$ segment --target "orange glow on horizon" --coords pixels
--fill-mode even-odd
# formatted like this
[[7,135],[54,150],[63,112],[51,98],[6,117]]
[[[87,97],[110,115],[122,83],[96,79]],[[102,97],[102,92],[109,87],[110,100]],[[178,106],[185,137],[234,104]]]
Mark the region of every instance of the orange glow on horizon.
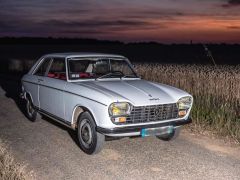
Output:
[[226,20],[209,17],[204,17],[198,16],[190,17],[186,16],[173,20],[174,21],[168,20],[149,20],[150,26],[142,29],[138,29],[132,28],[119,31],[113,31],[111,39],[112,38],[120,36],[130,40],[137,40],[140,36],[142,39],[157,40],[166,40],[179,42],[183,41],[188,42],[192,40],[196,42],[225,42],[234,43],[240,42],[240,21],[237,19]]
[[224,0],[205,1],[193,0],[170,1],[166,0],[158,1],[145,1],[141,0],[135,1],[85,1],[87,2],[78,1],[71,3],[61,0],[57,3],[51,3],[47,0],[37,1],[18,1],[14,0],[10,1],[1,1],[0,26],[1,26],[0,37],[6,36],[21,37],[25,36],[36,37],[94,38],[98,39],[126,41],[156,41],[164,43],[185,43],[191,41],[195,42],[232,43],[240,43],[240,2]]

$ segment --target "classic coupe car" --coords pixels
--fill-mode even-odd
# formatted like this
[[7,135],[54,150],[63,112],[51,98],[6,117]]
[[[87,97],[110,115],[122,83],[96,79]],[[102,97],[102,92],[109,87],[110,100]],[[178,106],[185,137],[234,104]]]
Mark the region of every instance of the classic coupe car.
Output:
[[22,79],[22,96],[26,101],[26,115],[30,120],[35,121],[38,114],[45,115],[75,130],[76,130],[80,148],[87,154],[93,154],[99,152],[103,146],[105,139],[110,137],[116,139],[124,137],[139,136],[139,137],[154,136],[162,140],[168,141],[177,137],[180,131],[180,127],[191,122],[190,113],[193,101],[193,97],[184,91],[167,85],[151,82],[141,79],[137,74],[128,59],[122,56],[118,55],[91,53],[56,53],[46,55],[40,58],[26,75]]

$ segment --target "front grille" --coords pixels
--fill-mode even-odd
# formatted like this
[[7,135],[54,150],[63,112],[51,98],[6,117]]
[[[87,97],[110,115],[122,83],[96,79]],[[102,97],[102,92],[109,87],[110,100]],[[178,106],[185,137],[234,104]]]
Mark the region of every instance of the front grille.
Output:
[[133,107],[133,108],[130,115],[127,118],[126,124],[138,123],[141,123],[159,121],[168,120],[178,118],[178,108],[176,103],[171,104],[154,105],[146,106],[137,106]]

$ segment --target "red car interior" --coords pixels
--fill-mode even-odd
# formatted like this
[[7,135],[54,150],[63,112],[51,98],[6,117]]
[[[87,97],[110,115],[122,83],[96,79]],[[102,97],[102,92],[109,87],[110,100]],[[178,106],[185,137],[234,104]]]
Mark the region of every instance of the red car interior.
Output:
[[88,73],[82,72],[84,73],[79,73],[79,77],[82,78],[89,78],[90,76],[90,74]]
[[[56,72],[49,72],[47,76],[51,78],[61,79],[62,80],[66,80],[66,73]],[[89,78],[91,76],[90,73],[82,72],[80,73],[79,74],[79,78]]]
[[48,73],[48,75],[47,76],[51,78],[61,79],[62,80],[66,80],[66,73],[56,72],[54,73]]

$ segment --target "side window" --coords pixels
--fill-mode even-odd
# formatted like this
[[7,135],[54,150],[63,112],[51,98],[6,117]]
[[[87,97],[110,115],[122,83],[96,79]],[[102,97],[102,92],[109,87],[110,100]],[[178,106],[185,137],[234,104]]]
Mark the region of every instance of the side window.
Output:
[[47,76],[51,78],[61,79],[62,80],[66,80],[66,72],[65,59],[63,58],[54,58],[52,62]]
[[44,76],[46,72],[49,65],[49,62],[52,60],[49,58],[45,58],[38,67],[39,68],[35,71],[34,75],[40,76]]

